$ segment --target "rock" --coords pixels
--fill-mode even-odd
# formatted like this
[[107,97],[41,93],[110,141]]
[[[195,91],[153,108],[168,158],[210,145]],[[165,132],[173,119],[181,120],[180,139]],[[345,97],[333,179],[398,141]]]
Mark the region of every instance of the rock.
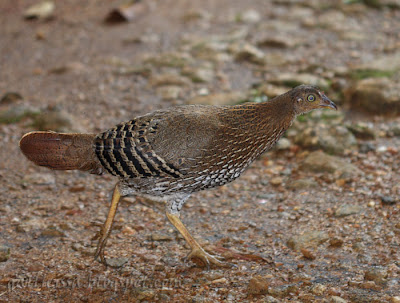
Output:
[[323,28],[327,28],[336,32],[340,32],[352,29],[346,19],[346,15],[340,11],[336,10],[327,10],[326,12],[319,14],[317,20],[318,24],[313,25],[318,26]]
[[300,41],[299,41],[293,37],[284,34],[280,34],[275,36],[271,36],[270,34],[264,34],[264,36],[258,37],[257,40],[257,46],[261,47],[276,48],[290,48],[294,47],[300,43]]
[[376,149],[376,148],[373,143],[369,142],[365,142],[361,143],[359,147],[359,151],[362,153],[367,153],[371,151],[375,151]]
[[259,295],[266,294],[268,293],[269,283],[266,279],[261,276],[257,275],[253,277],[250,279],[247,290],[248,294],[253,295]]
[[340,247],[342,246],[344,242],[343,239],[336,237],[334,237],[329,240],[329,243],[332,248],[333,247]]
[[205,39],[201,39],[197,38],[191,38],[188,42],[190,45],[191,50],[191,54],[196,58],[213,62],[221,62],[232,61],[232,56],[227,53],[228,49],[229,43],[223,39],[215,38]]
[[42,112],[34,117],[34,120],[32,124],[33,127],[38,130],[45,131],[49,130],[61,132],[70,132],[74,130],[79,130],[79,127],[76,121],[69,114],[64,111],[55,109],[55,110],[52,109]]
[[344,92],[346,101],[353,107],[372,114],[386,114],[395,115],[400,113],[400,88],[393,80],[386,78],[368,78],[357,81]]
[[359,122],[348,126],[348,128],[355,136],[357,138],[364,140],[372,140],[376,138],[376,133],[373,125],[374,124],[370,123]]
[[212,67],[186,67],[182,69],[181,73],[186,76],[190,78],[194,83],[206,83],[211,82],[213,81],[215,77],[215,73]]
[[291,237],[287,242],[288,245],[291,249],[296,250],[300,250],[303,248],[312,247],[316,247],[321,244],[325,242],[329,239],[329,237],[327,233],[323,231],[308,231],[310,232],[306,232],[301,235],[296,235]]
[[37,116],[40,112],[40,111],[31,107],[24,105],[14,105],[2,110],[0,110],[0,124],[7,124],[16,123],[20,121],[25,118],[31,118]]
[[265,303],[277,303],[281,302],[277,299],[271,296],[268,295],[264,297],[262,302]]
[[10,104],[16,101],[22,100],[23,98],[19,93],[15,92],[6,92],[0,99],[0,105],[6,104]]
[[69,62],[69,63],[51,68],[49,71],[50,74],[63,74],[68,72],[72,72],[77,74],[81,73],[87,69],[85,65],[79,62]]
[[343,204],[337,208],[335,212],[335,216],[338,217],[343,217],[347,216],[361,212],[363,208],[361,206],[354,204],[355,205],[349,204]]
[[311,149],[322,149],[328,153],[337,154],[343,154],[348,150],[356,149],[357,143],[355,136],[344,125],[344,114],[339,111],[333,111],[327,110],[325,111],[315,111],[305,115],[298,117],[293,126],[287,133],[287,137],[292,140],[297,144],[303,147]]
[[186,12],[185,13],[182,17],[182,20],[186,23],[194,21],[202,20],[208,20],[212,17],[209,12],[205,10],[201,10],[195,9],[197,10],[190,10]]
[[241,44],[236,44],[231,47],[230,51],[234,54],[235,60],[240,62],[244,61],[259,65],[264,65],[266,62],[266,58],[264,52],[260,49],[253,45],[246,43],[239,43]]
[[129,258],[124,257],[121,257],[117,258],[107,258],[106,261],[107,265],[114,268],[118,268],[121,267],[129,261]]
[[283,178],[281,177],[275,177],[270,179],[270,184],[274,186],[278,186],[282,184],[283,182]]
[[309,154],[304,160],[301,164],[301,169],[307,171],[318,173],[331,173],[335,175],[335,177],[342,178],[353,177],[358,176],[364,173],[354,165],[343,160],[335,156],[327,155],[321,151],[316,151]]
[[299,145],[306,148],[319,148],[329,153],[336,154],[343,154],[347,150],[352,149],[357,146],[357,142],[354,136],[346,127],[339,125],[327,125],[322,124],[317,127],[314,126],[305,128],[302,132],[298,132],[298,133],[294,138],[294,142]]
[[39,185],[50,185],[55,184],[55,177],[53,173],[31,173],[33,174],[29,174],[24,177],[23,182],[26,182],[30,184]]
[[256,88],[259,93],[265,94],[268,98],[273,98],[277,96],[285,93],[288,91],[287,87],[283,86],[277,86],[267,83],[263,83],[260,87]]
[[114,74],[123,76],[138,75],[146,78],[150,76],[151,76],[152,72],[151,68],[144,65],[143,66],[140,65],[136,66],[121,67],[113,71]]
[[330,301],[328,302],[333,303],[347,303],[347,301],[337,296],[331,296]]
[[217,105],[227,105],[236,104],[246,99],[248,97],[241,92],[230,92],[228,93],[216,93],[203,96],[197,96],[192,98],[188,100],[188,104],[196,104]]
[[43,230],[42,230],[40,235],[44,237],[64,237],[65,235],[65,233],[57,228],[58,227],[52,226],[50,226]]
[[153,241],[171,241],[172,239],[172,237],[170,235],[161,233],[153,233],[152,235],[151,233],[150,239]]
[[400,303],[400,296],[395,296],[391,298],[390,303]]
[[272,287],[269,288],[269,294],[270,294],[276,297],[280,297],[282,298],[287,297],[291,294],[289,293],[297,293],[298,291],[298,287],[294,284],[287,284],[289,285],[284,285]]
[[174,74],[163,74],[159,75],[155,75],[149,79],[149,84],[154,87],[165,86],[184,86],[189,85],[189,82],[187,78]]
[[5,262],[9,259],[10,255],[10,251],[11,251],[10,247],[4,245],[0,245],[0,262]]
[[55,5],[52,1],[44,1],[33,5],[28,8],[24,13],[24,17],[27,19],[43,19],[41,20],[49,19],[53,16]]
[[287,186],[288,188],[296,190],[299,189],[306,189],[318,187],[318,183],[315,180],[311,179],[299,179],[297,180],[291,181]]
[[[353,68],[353,71],[357,71],[360,72],[365,71],[371,73],[378,72],[376,71],[381,71],[385,72],[390,71],[394,72],[400,70],[400,53],[399,51],[391,54],[386,54],[382,56],[372,60],[368,60],[368,61],[362,64],[358,65]],[[378,76],[382,76],[382,74],[378,74]]]
[[307,73],[300,74],[282,73],[278,75],[277,75],[269,80],[270,83],[277,85],[282,85],[290,87],[293,87],[304,84],[313,85],[320,87],[322,89],[328,89],[329,87],[329,83],[323,78],[316,76],[312,74],[305,74]]
[[390,205],[396,204],[397,200],[397,199],[394,198],[389,196],[385,196],[381,195],[380,198],[383,204]]
[[316,295],[318,296],[322,296],[325,292],[327,288],[325,285],[319,283],[315,283],[311,288],[311,292]]
[[310,250],[305,248],[301,248],[300,250],[304,257],[307,259],[311,260],[315,260],[316,258],[316,256],[314,252]]
[[240,18],[241,20],[242,21],[246,23],[257,23],[261,20],[261,16],[259,12],[256,10],[252,9],[248,9],[242,13]]
[[368,269],[364,274],[364,280],[369,281],[373,281],[379,284],[385,283],[387,280],[388,275],[388,271],[384,268],[380,268],[376,267],[374,268]]
[[193,60],[193,58],[189,55],[191,54],[184,53],[175,52],[171,53],[164,53],[158,56],[150,57],[144,60],[144,63],[147,63],[152,65],[156,67],[163,67],[182,68],[185,66],[190,65]]
[[157,93],[162,99],[167,100],[174,100],[179,98],[182,92],[182,88],[179,86],[170,85],[168,86],[162,86],[157,88]]
[[390,125],[390,132],[395,136],[400,136],[400,124],[393,124],[395,125]]
[[131,2],[127,2],[109,11],[104,20],[105,24],[115,24],[125,22],[131,22],[139,16],[147,14],[147,6],[139,1],[133,1]]
[[76,193],[85,191],[86,188],[84,184],[76,184],[72,186],[68,188],[68,190],[73,193]]
[[30,264],[27,266],[27,270],[30,272],[38,272],[44,270],[44,266],[42,264],[34,263],[35,264]]
[[153,301],[152,299],[154,298],[156,294],[154,290],[148,288],[140,287],[135,287],[130,290],[130,295],[134,297],[136,299],[140,301],[145,301],[145,300],[149,302]]
[[276,149],[281,150],[285,150],[289,149],[292,145],[290,140],[286,138],[281,138],[277,143],[275,147]]

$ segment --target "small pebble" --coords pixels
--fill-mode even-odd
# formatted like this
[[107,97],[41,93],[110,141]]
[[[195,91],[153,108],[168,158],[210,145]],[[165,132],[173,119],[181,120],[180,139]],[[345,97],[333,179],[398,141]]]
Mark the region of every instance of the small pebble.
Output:
[[346,204],[344,204],[338,207],[338,208],[335,212],[335,216],[338,217],[343,217],[359,213],[362,209],[362,207],[358,205]]
[[323,231],[310,231],[300,235],[294,235],[290,238],[289,239],[287,243],[290,248],[294,250],[300,250],[301,248],[310,247],[316,247],[321,244],[325,242],[329,239],[329,237],[327,233]]
[[272,185],[277,186],[282,184],[283,182],[283,178],[279,177],[275,177],[271,179],[270,182]]
[[263,302],[266,303],[277,303],[281,302],[277,299],[273,297],[268,295],[269,296],[265,296]]
[[312,260],[316,259],[316,257],[315,253],[308,249],[304,248],[303,249],[302,247],[301,252],[306,259]]
[[387,196],[382,196],[381,197],[380,196],[382,203],[388,205],[392,205],[396,203],[397,202],[393,197]]
[[388,273],[386,269],[382,268],[372,268],[364,272],[364,279],[368,281],[373,281],[377,283],[382,283],[386,282],[387,276],[388,278]]
[[323,295],[327,288],[325,285],[318,283],[316,283],[316,284],[312,286],[311,291],[314,294],[319,296]]
[[0,245],[0,262],[5,262],[9,259],[10,255],[10,251],[11,251],[10,247],[4,245]]
[[342,246],[344,242],[343,239],[336,237],[334,237],[329,240],[329,242],[330,246],[335,247],[340,247]]
[[346,303],[348,302],[340,297],[336,296],[332,296],[330,299],[330,302],[333,303]]
[[170,235],[161,233],[152,233],[150,237],[152,241],[171,241],[172,239],[172,237]]
[[24,99],[23,98],[19,93],[15,92],[6,92],[0,99],[0,105],[5,104],[9,104],[16,101]]
[[396,297],[392,297],[390,303],[400,303],[400,296],[394,296]]
[[48,237],[64,237],[65,235],[65,233],[57,228],[58,227],[52,226],[50,226],[45,229],[41,231],[41,236]]
[[118,268],[123,266],[123,265],[129,261],[129,258],[124,257],[120,257],[118,258],[107,258],[106,261],[107,265],[114,268]]
[[258,295],[267,294],[268,292],[269,287],[269,283],[266,279],[261,276],[257,275],[258,276],[254,276],[250,281],[248,285],[248,289],[247,290],[249,295]]

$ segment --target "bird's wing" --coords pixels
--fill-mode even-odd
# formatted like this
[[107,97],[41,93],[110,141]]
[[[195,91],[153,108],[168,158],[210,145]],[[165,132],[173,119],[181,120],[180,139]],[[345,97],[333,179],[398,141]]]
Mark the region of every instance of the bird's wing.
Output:
[[[180,170],[184,170],[195,164],[196,160],[213,150],[216,138],[223,125],[219,118],[218,114],[219,108],[206,106],[191,106],[172,109],[168,115],[155,115],[150,123],[151,127],[147,137],[152,148],[157,155],[161,157],[167,162],[172,164]],[[157,127],[155,132],[150,131],[153,127]]]
[[124,178],[172,176],[178,178],[185,174],[186,170],[195,163],[197,158],[211,149],[215,136],[221,127],[221,123],[216,112],[218,108],[199,106],[191,106],[187,107],[179,107],[152,113],[118,125],[111,129],[98,135],[95,140],[95,151],[101,163],[110,173]]

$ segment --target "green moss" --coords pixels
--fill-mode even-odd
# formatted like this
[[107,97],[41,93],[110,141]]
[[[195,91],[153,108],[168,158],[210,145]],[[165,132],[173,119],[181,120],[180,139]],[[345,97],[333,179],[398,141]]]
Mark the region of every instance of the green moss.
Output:
[[350,75],[350,77],[357,80],[360,80],[368,78],[381,78],[385,77],[389,78],[393,76],[395,73],[395,71],[385,70],[365,69],[354,70]]
[[311,114],[312,113],[308,113],[301,115],[297,116],[297,119],[298,121],[303,123],[308,121],[312,119]]
[[17,123],[25,118],[31,118],[35,117],[40,113],[29,108],[21,107],[18,106],[13,108],[0,112],[0,124],[10,124]]
[[268,101],[269,98],[263,93],[256,91],[258,90],[253,90],[255,91],[252,91],[250,97],[249,97],[245,99],[239,100],[241,101],[236,102],[236,104],[241,104],[249,102],[259,103]]
[[178,54],[165,54],[156,57],[152,57],[146,60],[145,63],[148,63],[158,67],[163,67],[181,68],[188,64],[188,59]]
[[361,3],[367,6],[375,8],[380,8],[384,5],[382,4],[381,4],[379,0],[343,0],[344,3],[347,4]]

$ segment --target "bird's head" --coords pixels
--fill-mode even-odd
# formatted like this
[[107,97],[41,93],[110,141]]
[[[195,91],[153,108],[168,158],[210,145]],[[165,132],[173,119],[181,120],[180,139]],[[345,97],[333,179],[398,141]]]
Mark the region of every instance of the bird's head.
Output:
[[303,114],[315,109],[322,108],[326,108],[333,109],[337,110],[337,106],[321,91],[318,87],[309,85],[301,85],[294,88],[289,92],[291,99],[294,103],[294,107],[296,115]]

